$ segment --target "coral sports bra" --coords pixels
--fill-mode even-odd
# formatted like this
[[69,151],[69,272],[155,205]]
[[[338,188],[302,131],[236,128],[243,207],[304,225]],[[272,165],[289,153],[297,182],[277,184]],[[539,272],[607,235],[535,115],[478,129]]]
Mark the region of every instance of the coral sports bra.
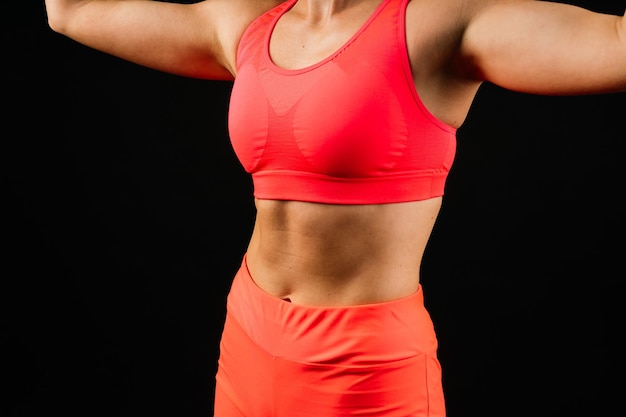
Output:
[[229,113],[229,132],[233,148],[246,171],[252,175],[255,197],[260,199],[291,200],[335,204],[377,204],[422,200],[443,195],[445,182],[455,156],[456,130],[437,119],[425,108],[414,87],[406,46],[405,13],[408,0],[384,0],[357,33],[331,56],[311,66],[293,70],[283,69],[273,63],[269,54],[270,37],[278,19],[294,5],[297,0],[288,0],[254,20],[242,36],[237,53],[238,72],[232,90]]

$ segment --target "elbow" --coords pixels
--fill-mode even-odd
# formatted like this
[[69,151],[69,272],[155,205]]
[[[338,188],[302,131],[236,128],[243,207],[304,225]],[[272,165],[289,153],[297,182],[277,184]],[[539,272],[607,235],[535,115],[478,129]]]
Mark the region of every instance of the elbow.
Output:
[[49,28],[53,31],[59,33],[63,33],[64,29],[64,25],[62,24],[62,20],[59,19],[55,16],[48,14],[47,21]]
[[48,13],[47,18],[47,23],[50,29],[55,32],[61,34],[65,34],[67,26],[67,20],[61,15],[53,13]]
[[70,10],[68,7],[64,7],[61,2],[54,1],[50,0],[46,0],[46,15],[47,23],[51,30],[55,32],[63,34],[66,32],[67,24],[69,18]]

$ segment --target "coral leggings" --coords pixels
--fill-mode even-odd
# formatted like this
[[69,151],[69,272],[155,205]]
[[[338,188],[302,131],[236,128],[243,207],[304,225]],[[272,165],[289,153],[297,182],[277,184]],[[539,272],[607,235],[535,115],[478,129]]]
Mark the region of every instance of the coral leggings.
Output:
[[248,271],[245,256],[241,267],[234,279],[228,298],[226,319],[221,341],[218,371],[216,377],[214,417],[445,417],[445,409],[441,381],[441,369],[436,356],[437,342],[430,317],[424,307],[421,287],[415,294],[401,299],[383,303],[342,307],[312,307],[293,304],[264,292],[254,282]]

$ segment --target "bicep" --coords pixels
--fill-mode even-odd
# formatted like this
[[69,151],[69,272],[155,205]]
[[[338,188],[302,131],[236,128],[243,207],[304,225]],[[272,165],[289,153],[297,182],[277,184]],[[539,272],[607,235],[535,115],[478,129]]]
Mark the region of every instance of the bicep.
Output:
[[130,0],[116,1],[89,1],[74,9],[59,31],[80,43],[101,51],[141,65],[162,71],[191,77],[220,79],[231,78],[224,57],[224,46],[217,32],[217,16],[220,12],[219,3],[214,1],[208,1],[192,4],[183,4],[143,0]]
[[571,5],[540,1],[515,1],[493,3],[479,11],[469,22],[462,43],[461,51],[464,61],[474,75],[481,80],[490,82],[512,90],[540,94],[575,94],[596,93],[626,89],[626,41],[624,37],[621,17],[596,13]]

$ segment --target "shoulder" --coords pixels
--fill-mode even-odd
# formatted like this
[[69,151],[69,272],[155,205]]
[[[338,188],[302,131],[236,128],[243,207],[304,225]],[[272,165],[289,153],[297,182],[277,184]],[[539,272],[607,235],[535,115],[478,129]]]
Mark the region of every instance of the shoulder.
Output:
[[224,56],[223,59],[231,73],[234,73],[236,52],[240,39],[247,28],[255,19],[275,7],[285,2],[285,0],[208,0],[194,4],[199,14],[206,17],[206,21],[214,25],[214,33],[222,47]]
[[286,1],[284,0],[206,0],[191,5],[196,8],[196,13],[212,23],[218,29],[218,33],[232,36],[234,34],[243,32],[248,25],[255,19],[264,13]]
[[464,39],[472,25],[490,10],[499,5],[509,3],[532,2],[536,0],[409,0],[406,12],[406,29],[407,47],[414,52],[414,56],[424,63],[424,58],[427,58],[432,70],[438,71],[445,68],[455,70],[459,59],[463,54]]
[[227,14],[231,19],[249,20],[253,19],[263,13],[280,4],[285,2],[287,0],[206,0],[193,4],[193,6],[199,9],[204,9],[212,11],[216,11],[222,15]]
[[407,13],[407,24],[410,25],[417,21],[433,21],[440,26],[441,31],[451,27],[462,29],[468,26],[473,20],[492,7],[502,4],[526,2],[532,2],[537,0],[438,0],[408,0]]

